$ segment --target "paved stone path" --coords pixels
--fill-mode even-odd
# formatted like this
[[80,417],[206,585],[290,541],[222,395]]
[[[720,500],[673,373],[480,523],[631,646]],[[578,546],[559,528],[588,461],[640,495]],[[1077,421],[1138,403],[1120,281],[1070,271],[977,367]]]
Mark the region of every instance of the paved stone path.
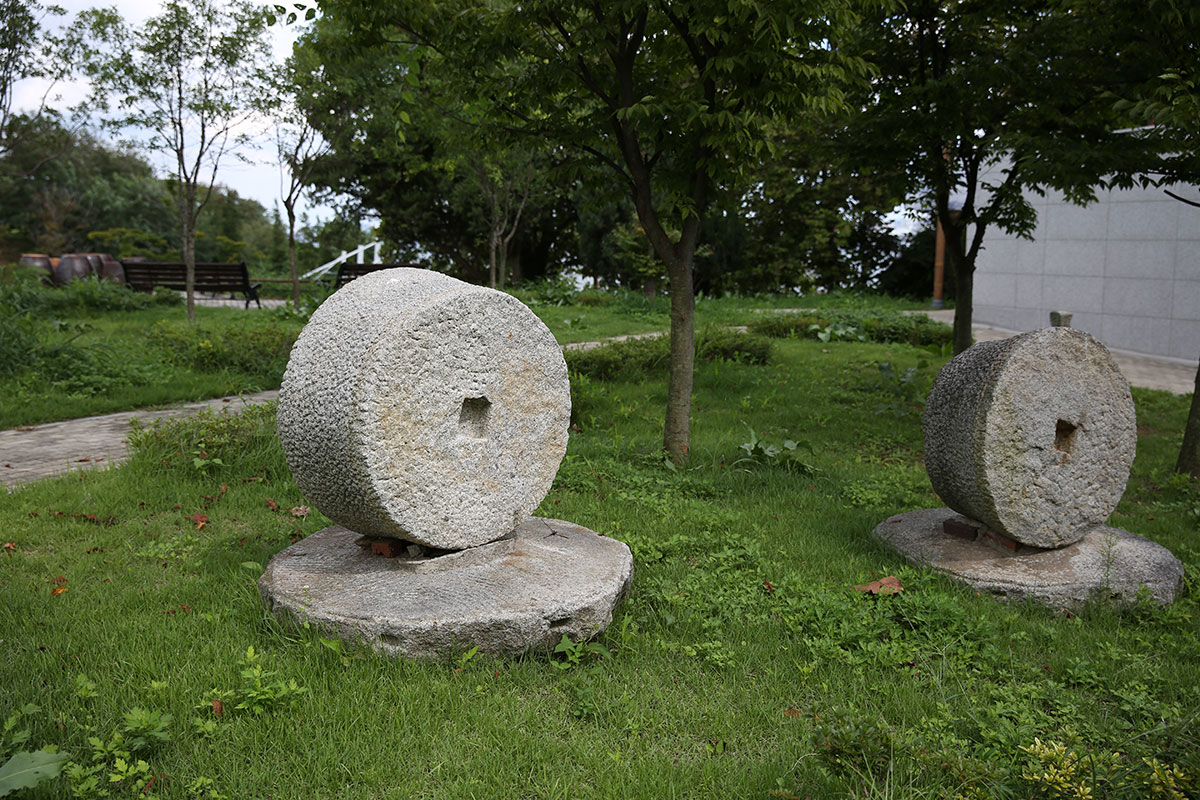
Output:
[[[0,483],[12,487],[45,477],[74,470],[102,467],[119,462],[126,457],[129,421],[135,417],[147,422],[158,418],[188,415],[204,409],[235,411],[246,405],[270,401],[278,396],[277,390],[249,395],[221,398],[165,410],[143,410],[49,423],[0,432]],[[1197,365],[1193,363],[1114,351],[1114,357],[1126,377],[1133,385],[1185,394],[1193,390]],[[974,326],[974,334],[977,341],[1006,338],[1017,333],[984,326]],[[933,318],[948,322],[952,321],[953,310],[924,312]],[[601,342],[581,342],[566,345],[564,349],[589,349],[599,346]],[[664,335],[660,332],[618,337],[614,339],[647,338]]]
[[133,417],[146,422],[167,417],[186,416],[205,409],[235,411],[249,404],[266,402],[279,396],[276,390],[249,395],[225,397],[165,410],[141,410],[68,420],[0,431],[0,482],[10,487],[48,476],[74,470],[104,467],[122,460],[127,456],[127,437]]
[[[1197,370],[1197,361],[1162,358],[1125,351],[1111,350],[1113,356],[1125,377],[1134,386],[1168,391],[1180,395],[1191,393],[1194,389]],[[1008,338],[1021,332],[991,327],[986,325],[972,325],[975,341],[985,341]],[[943,309],[912,313],[924,313],[932,318],[953,325],[954,310]]]

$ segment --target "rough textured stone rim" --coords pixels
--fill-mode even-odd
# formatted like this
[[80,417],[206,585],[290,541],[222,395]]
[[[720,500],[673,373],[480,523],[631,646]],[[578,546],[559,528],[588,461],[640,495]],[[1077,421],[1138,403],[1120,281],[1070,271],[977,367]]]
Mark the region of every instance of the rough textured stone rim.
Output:
[[[1099,525],[1078,541],[1066,547],[1023,554],[1008,554],[982,543],[968,542],[943,533],[943,522],[958,515],[951,508],[930,508],[893,515],[873,529],[873,537],[915,566],[926,567],[977,590],[1013,600],[1031,599],[1057,610],[1077,607],[1093,599],[1135,602],[1144,590],[1160,605],[1174,602],[1184,574],[1182,563],[1166,548],[1134,533]],[[1106,551],[1112,560],[1106,565],[1094,563],[1104,559]]]
[[440,657],[478,646],[481,652],[505,656],[552,648],[565,635],[577,641],[590,638],[606,628],[632,580],[632,556],[626,544],[562,520],[531,518],[505,539],[477,547],[412,562],[372,555],[359,542],[361,536],[340,526],[327,527],[273,556],[257,586],[264,602],[277,617],[315,624],[350,641],[361,641],[386,655],[422,658]]

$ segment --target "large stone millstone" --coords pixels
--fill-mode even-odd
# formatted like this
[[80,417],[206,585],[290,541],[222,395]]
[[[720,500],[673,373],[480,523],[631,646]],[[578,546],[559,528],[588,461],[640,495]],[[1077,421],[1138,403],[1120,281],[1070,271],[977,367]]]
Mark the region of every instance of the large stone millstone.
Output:
[[257,584],[262,598],[277,616],[312,622],[347,639],[363,641],[391,656],[436,657],[477,645],[482,652],[510,655],[551,648],[565,635],[577,641],[590,638],[610,624],[613,610],[627,590],[632,577],[632,558],[627,545],[568,522],[532,517],[503,539],[466,550],[413,560],[373,556],[363,537],[340,526],[324,528],[274,556]]
[[516,298],[427,270],[400,268],[370,273],[344,286],[321,305],[299,336],[291,354],[280,392],[277,429],[296,483],[311,503],[332,520],[361,534],[400,538],[438,549],[468,548],[498,539],[526,520],[547,494],[567,447],[570,406],[569,380],[561,350],[545,325]]
[[927,400],[924,421],[926,465],[934,490],[949,507],[1020,543],[1041,548],[1055,548],[1074,543],[1109,517],[1123,494],[1136,448],[1135,416],[1129,386],[1106,348],[1086,332],[1065,328],[1047,328],[1003,340],[976,344],[950,361],[939,374]]

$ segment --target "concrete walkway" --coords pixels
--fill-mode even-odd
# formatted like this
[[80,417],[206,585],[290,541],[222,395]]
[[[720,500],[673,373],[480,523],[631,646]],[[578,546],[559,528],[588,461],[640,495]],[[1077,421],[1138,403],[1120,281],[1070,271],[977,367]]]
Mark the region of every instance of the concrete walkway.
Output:
[[[0,432],[0,483],[12,487],[45,477],[69,471],[107,466],[122,461],[127,455],[127,438],[130,420],[134,418],[147,422],[166,417],[185,416],[204,409],[235,411],[249,404],[263,403],[278,398],[277,390],[250,395],[221,398],[171,409],[152,411],[141,410],[44,424]],[[1134,385],[1186,395],[1193,390],[1197,364],[1114,351],[1114,356],[1126,377]],[[977,342],[1005,338],[1017,333],[984,326],[973,326]],[[952,322],[954,311],[928,311],[928,315],[941,321]],[[581,342],[566,345],[565,349],[589,349],[599,346],[602,342]],[[660,332],[619,337],[614,339],[647,338],[664,335]]]
[[187,416],[202,410],[237,410],[249,404],[266,402],[279,396],[276,390],[251,395],[226,397],[164,410],[142,410],[68,420],[8,430],[0,432],[0,482],[11,487],[49,476],[75,470],[103,467],[124,460],[127,454],[127,436],[130,430],[130,420],[136,418],[144,422],[169,417]]
[[[1197,368],[1197,361],[1163,358],[1125,351],[1110,350],[1126,379],[1134,386],[1168,391],[1178,395],[1189,394],[1194,390]],[[982,324],[972,324],[973,336],[977,342],[1008,338],[1021,332],[997,328]],[[909,313],[924,313],[931,318],[953,325],[954,310],[943,309]]]

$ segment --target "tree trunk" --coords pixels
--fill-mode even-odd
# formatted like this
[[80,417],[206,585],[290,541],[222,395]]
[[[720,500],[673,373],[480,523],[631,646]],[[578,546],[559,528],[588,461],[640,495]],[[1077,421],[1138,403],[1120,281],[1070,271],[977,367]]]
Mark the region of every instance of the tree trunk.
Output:
[[1188,474],[1195,478],[1200,479],[1200,368],[1198,368],[1189,413],[1185,427],[1184,435],[1176,466],[1176,472]]
[[694,248],[667,264],[670,284],[670,361],[667,404],[664,431],[664,448],[675,463],[686,462],[690,452],[690,407],[694,376],[694,305],[692,259],[694,254]]
[[494,226],[489,241],[489,286],[493,289],[497,289],[497,238]]
[[180,192],[183,258],[185,266],[185,288],[187,316],[190,323],[195,323],[195,243],[194,188],[189,186],[183,186]]
[[295,213],[293,204],[285,203],[289,222],[288,239],[289,261],[289,272],[292,283],[292,298],[293,306],[298,309],[300,305],[300,283],[298,275],[294,232],[295,228]]
[[971,346],[973,342],[972,327],[973,305],[973,277],[975,269],[974,263],[965,263],[955,256],[952,260],[956,284],[955,299],[955,311],[953,329],[953,354],[957,355]]
[[509,271],[509,278],[511,285],[517,287],[521,286],[523,279],[520,250],[518,250],[507,257],[506,261]]

